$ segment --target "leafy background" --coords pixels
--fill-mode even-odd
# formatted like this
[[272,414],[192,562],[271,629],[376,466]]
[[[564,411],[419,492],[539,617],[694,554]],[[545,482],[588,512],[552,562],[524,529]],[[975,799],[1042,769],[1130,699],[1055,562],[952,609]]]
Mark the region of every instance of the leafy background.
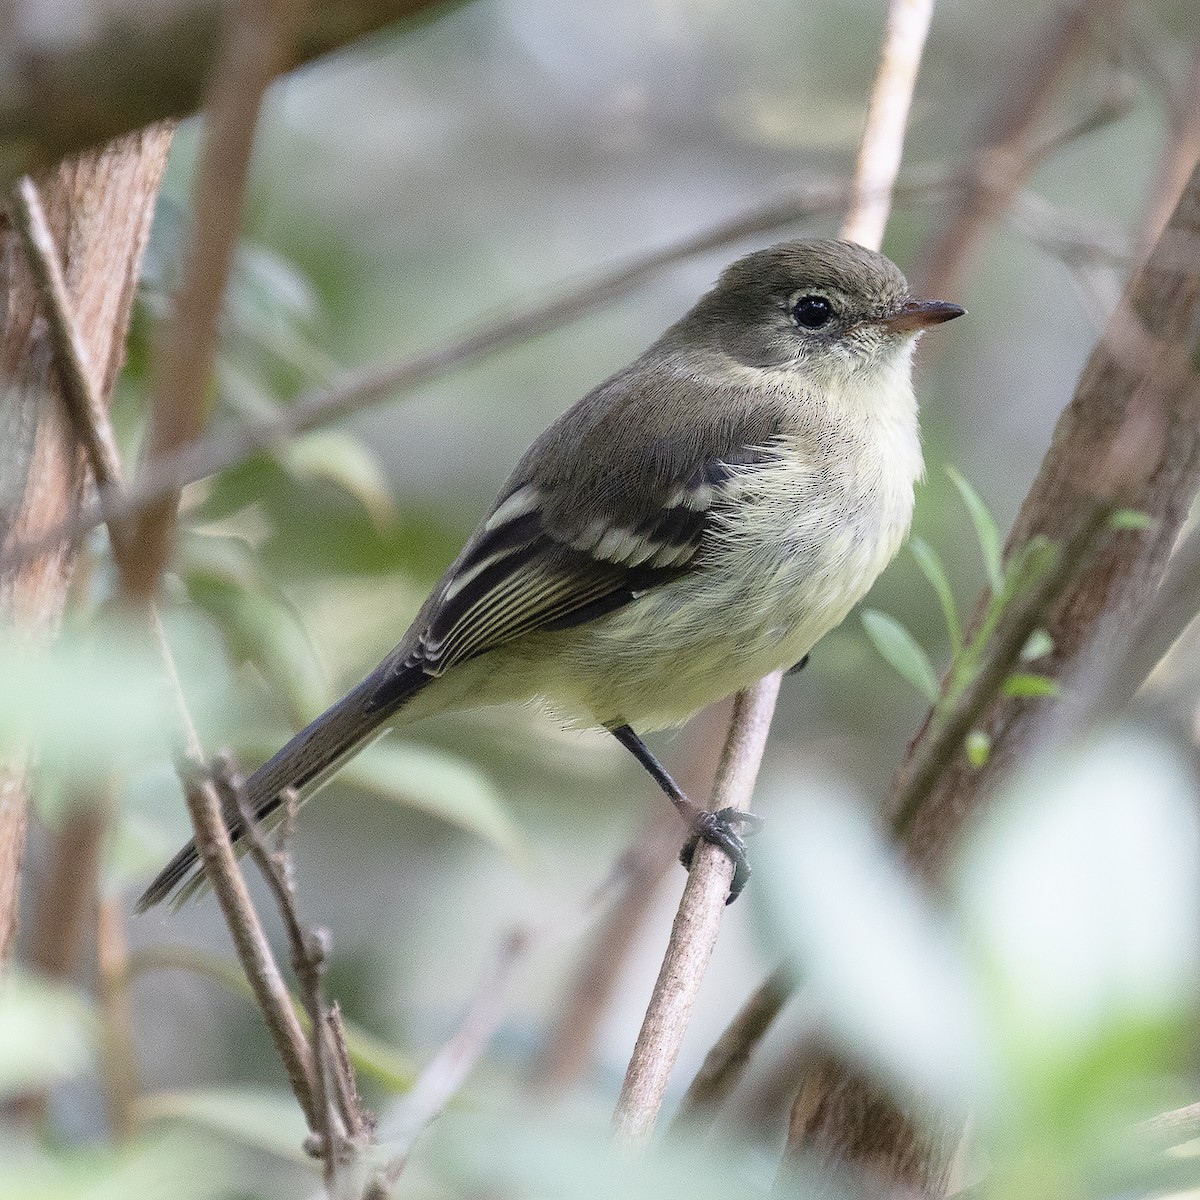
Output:
[[[819,645],[806,672],[787,681],[760,784],[762,876],[728,917],[676,1076],[686,1082],[733,1011],[785,948],[798,949],[810,987],[772,1034],[721,1126],[721,1167],[661,1158],[618,1178],[602,1154],[603,1130],[654,976],[682,877],[671,873],[625,967],[588,1076],[554,1116],[537,1115],[525,1092],[594,916],[588,901],[659,800],[626,754],[603,735],[565,734],[532,709],[449,716],[403,730],[364,755],[304,811],[295,841],[301,914],[333,932],[331,990],[365,1034],[369,1099],[385,1112],[448,1035],[514,921],[537,930],[498,1040],[460,1105],[420,1148],[401,1195],[696,1195],[764,1190],[772,1179],[797,1049],[819,1027],[902,1093],[974,1110],[993,1156],[996,1195],[1117,1195],[1185,1182],[1128,1132],[1144,1116],[1194,1098],[1197,832],[1187,748],[1161,735],[1126,730],[1030,776],[966,842],[948,895],[934,902],[900,873],[866,821],[926,706],[920,679],[948,665],[952,636],[919,562],[906,550],[871,593],[867,622],[892,671],[855,615]],[[739,212],[788,183],[848,177],[881,35],[882,3],[682,0],[563,6],[543,0],[476,0],[308,67],[272,90],[255,160],[251,200],[223,332],[213,423],[268,414],[348,367],[411,354]],[[687,261],[592,315],[192,487],[167,619],[204,742],[255,763],[371,667],[396,640],[529,441],[571,401],[635,355],[755,240]],[[1016,510],[1125,272],[1168,127],[1162,82],[1129,48],[1148,48],[1168,79],[1181,80],[1198,33],[1190,2],[1155,0],[1098,37],[1046,125],[1062,129],[1117,92],[1128,100],[1120,117],[1057,151],[1035,174],[1032,199],[991,233],[955,296],[971,316],[931,335],[919,370],[928,477],[918,494],[915,531],[942,561],[965,618],[989,573],[949,464],[969,479],[1003,530]],[[64,991],[21,975],[0,997],[0,1090],[52,1080],[52,1151],[11,1135],[11,1195],[295,1195],[316,1187],[259,1013],[219,976],[228,941],[211,896],[180,911],[130,920],[133,1016],[145,1125],[133,1147],[108,1152],[89,980]],[[88,637],[114,582],[99,538],[73,624],[50,665],[5,648],[7,677],[28,679],[29,704],[0,701],[0,734],[41,736],[40,820],[26,867],[30,902],[44,868],[45,832],[96,778],[110,778],[117,822],[106,857],[106,887],[131,898],[187,833],[186,815],[162,747],[169,716],[136,649]],[[999,100],[1053,11],[1045,4],[959,0],[936,11],[905,155],[910,167],[961,165],[981,115]],[[150,347],[178,267],[198,132],[192,121],[176,139],[115,414],[129,462],[141,431]],[[898,208],[884,249],[910,271],[945,207],[936,202]],[[669,762],[696,758],[699,738],[686,732],[655,740]],[[837,215],[778,235],[832,235]],[[1169,678],[1188,709],[1186,656]],[[1092,249],[1063,252],[1064,229]]]

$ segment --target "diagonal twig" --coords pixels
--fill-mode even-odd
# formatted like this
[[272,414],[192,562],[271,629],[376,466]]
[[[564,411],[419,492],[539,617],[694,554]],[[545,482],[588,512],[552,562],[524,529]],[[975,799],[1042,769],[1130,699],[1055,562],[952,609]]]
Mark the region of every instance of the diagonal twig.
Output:
[[[185,795],[197,829],[197,844],[231,930],[241,962],[277,1046],[295,1094],[314,1129],[317,1112],[313,1103],[313,1062],[280,973],[239,872],[217,793],[202,768],[182,771]],[[122,487],[121,467],[108,417],[94,392],[63,278],[61,262],[32,181],[23,180],[11,206],[37,278],[60,361],[64,397],[69,416],[87,453],[97,485],[110,494],[119,494]],[[174,692],[189,757],[197,764],[201,753],[198,735],[183,700],[173,658],[154,604],[138,585],[127,584],[132,562],[141,555],[135,536],[114,521],[109,527],[115,556],[121,570],[122,590],[127,600],[141,599]]]
[[[732,872],[730,860],[717,847],[699,844],[662,965],[625,1078],[613,1120],[614,1134],[619,1141],[636,1145],[650,1139],[718,930]],[[932,0],[893,0],[856,173],[857,199],[843,226],[843,237],[878,244],[900,160],[902,141],[920,57],[932,11]],[[747,808],[761,760],[782,675],[776,672],[737,698],[710,806]],[[876,91],[888,99],[876,102]]]
[[[146,457],[150,461],[191,445],[202,431],[224,294],[241,223],[245,190],[256,128],[266,89],[286,64],[301,0],[254,0],[243,9],[229,8],[206,108],[206,127],[193,189],[193,221],[180,288],[176,294],[164,344],[152,367],[151,422],[147,436]],[[178,498],[177,489],[170,489],[140,510],[132,533],[138,549],[123,577],[130,596],[144,602],[155,595],[173,540]]]
[[436,1119],[463,1084],[489,1045],[506,1012],[505,990],[515,965],[527,953],[531,939],[530,931],[517,927],[504,937],[494,961],[477,987],[459,1027],[421,1073],[412,1089],[397,1106],[397,1111],[386,1118],[380,1132],[392,1155],[366,1189],[363,1200],[386,1200],[408,1163],[413,1147],[421,1133]]

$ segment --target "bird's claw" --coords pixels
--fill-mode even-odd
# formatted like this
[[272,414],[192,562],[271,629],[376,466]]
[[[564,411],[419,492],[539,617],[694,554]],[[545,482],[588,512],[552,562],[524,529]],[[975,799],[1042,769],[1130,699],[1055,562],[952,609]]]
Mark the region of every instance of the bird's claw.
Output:
[[[716,811],[700,810],[693,821],[691,836],[681,851],[680,863],[690,871],[698,842],[705,841],[720,848],[734,864],[734,871],[726,904],[731,903],[739,896],[751,874],[744,837],[757,834],[764,820],[756,814],[731,807],[727,807]],[[737,826],[741,827],[743,832],[738,831]]]

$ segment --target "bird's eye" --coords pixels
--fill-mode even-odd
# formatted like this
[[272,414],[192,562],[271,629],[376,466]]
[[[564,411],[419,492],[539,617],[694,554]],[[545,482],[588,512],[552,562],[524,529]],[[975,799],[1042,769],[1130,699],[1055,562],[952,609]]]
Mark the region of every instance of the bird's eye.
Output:
[[792,317],[800,327],[811,329],[817,329],[828,323],[834,315],[833,305],[826,297],[818,294],[809,294],[801,297],[792,305]]

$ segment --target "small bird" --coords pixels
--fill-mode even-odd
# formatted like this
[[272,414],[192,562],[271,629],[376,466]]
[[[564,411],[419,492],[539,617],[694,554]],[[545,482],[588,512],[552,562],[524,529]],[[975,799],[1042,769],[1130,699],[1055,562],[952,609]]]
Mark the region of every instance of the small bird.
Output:
[[[669,727],[777,669],[801,664],[815,643],[846,616],[897,552],[910,527],[915,483],[924,471],[910,364],[921,331],[964,314],[955,303],[912,299],[904,276],[888,258],[849,242],[788,241],[748,255],[728,266],[712,290],[636,360],[574,404],[535,441],[396,647],[369,675],[249,777],[247,803],[261,821],[279,810],[286,788],[305,798],[323,784],[347,758],[389,728],[446,710],[539,699],[566,725],[605,727],[638,758],[688,823],[685,866],[699,838],[720,845],[735,863],[731,900],[749,875],[737,810],[709,811],[691,803],[642,741],[639,733]],[[189,842],[140,897],[140,912],[176,893],[181,900],[201,885],[203,867]],[[241,820],[230,815],[231,836],[242,836]]]

